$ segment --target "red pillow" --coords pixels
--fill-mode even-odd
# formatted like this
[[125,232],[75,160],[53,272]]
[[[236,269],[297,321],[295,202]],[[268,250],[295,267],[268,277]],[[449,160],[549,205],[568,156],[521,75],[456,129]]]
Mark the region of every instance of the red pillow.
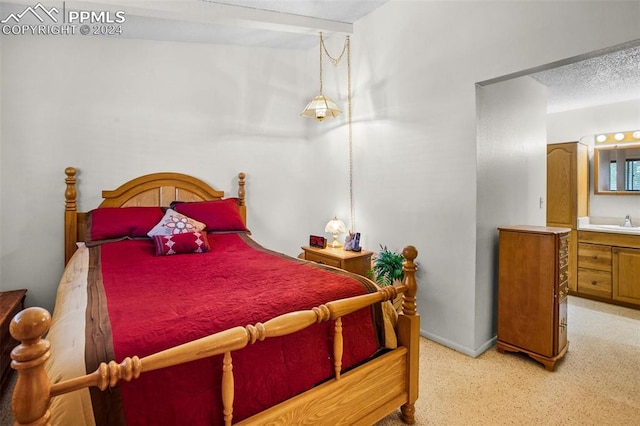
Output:
[[94,241],[126,238],[147,237],[147,232],[149,232],[164,215],[162,208],[158,207],[108,207],[95,209],[89,212],[87,225],[86,242]]
[[157,235],[153,236],[156,252],[155,251],[156,256],[171,255],[185,253],[204,253],[210,250],[209,243],[206,234],[199,232],[186,232],[188,233],[183,233],[168,235]]
[[223,200],[219,200],[198,202],[181,202],[171,205],[173,209],[189,217],[205,224],[207,232],[234,232],[241,231],[248,232],[240,213],[237,202],[237,198],[228,198]]

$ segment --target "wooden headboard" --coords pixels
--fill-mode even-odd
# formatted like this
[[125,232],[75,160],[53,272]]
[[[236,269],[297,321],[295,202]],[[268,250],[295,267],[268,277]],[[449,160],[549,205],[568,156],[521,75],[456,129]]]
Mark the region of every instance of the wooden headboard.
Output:
[[[108,207],[157,206],[167,207],[174,201],[201,201],[218,200],[224,198],[224,192],[217,190],[206,183],[194,177],[180,173],[165,172],[149,174],[135,178],[123,184],[115,190],[106,190],[102,191],[103,202],[97,208]],[[77,249],[76,241],[85,241],[87,223],[87,212],[77,212],[76,168],[69,167],[64,170],[66,175],[65,208],[65,265]],[[245,184],[245,173],[241,172],[238,176],[238,204],[241,216],[246,225]]]

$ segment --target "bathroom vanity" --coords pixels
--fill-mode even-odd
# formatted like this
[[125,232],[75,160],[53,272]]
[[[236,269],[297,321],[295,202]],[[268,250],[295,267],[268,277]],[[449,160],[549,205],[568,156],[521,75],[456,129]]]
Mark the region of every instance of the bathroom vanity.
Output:
[[[569,278],[569,294],[640,309],[640,226],[640,216],[628,218],[626,227],[624,217],[608,218],[590,217],[589,195],[593,191],[598,197],[640,197],[640,191],[623,190],[631,184],[612,169],[614,155],[619,164],[632,158],[640,157],[640,149],[634,144],[622,145],[605,141],[594,148],[594,182],[590,186],[588,147],[578,141],[547,145],[547,226],[570,228],[568,264]],[[626,132],[622,143],[635,138],[635,133]]]
[[583,223],[579,222],[578,233],[578,282],[576,294],[580,296],[636,308],[640,308],[640,228],[634,227],[626,229],[620,225]]

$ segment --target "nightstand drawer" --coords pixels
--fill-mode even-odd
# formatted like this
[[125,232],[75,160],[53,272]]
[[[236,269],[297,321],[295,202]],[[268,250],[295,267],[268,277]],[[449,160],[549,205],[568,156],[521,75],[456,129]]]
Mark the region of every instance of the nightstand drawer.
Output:
[[318,263],[335,267],[363,276],[367,276],[367,271],[371,270],[371,258],[373,253],[369,251],[363,250],[359,252],[350,251],[346,251],[341,248],[318,248],[306,246],[301,248],[304,250],[304,259]]
[[319,255],[315,253],[311,252],[307,252],[305,255],[306,260],[309,260],[320,264],[324,264],[335,267],[340,268],[342,267],[341,260]]

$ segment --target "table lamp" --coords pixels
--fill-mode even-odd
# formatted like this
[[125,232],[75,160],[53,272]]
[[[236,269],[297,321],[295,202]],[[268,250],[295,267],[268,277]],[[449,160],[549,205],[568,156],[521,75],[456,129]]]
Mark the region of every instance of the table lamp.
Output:
[[325,232],[333,234],[333,240],[330,245],[330,247],[337,248],[342,247],[342,244],[338,240],[338,234],[346,232],[346,227],[344,223],[335,217],[329,221],[325,227]]

